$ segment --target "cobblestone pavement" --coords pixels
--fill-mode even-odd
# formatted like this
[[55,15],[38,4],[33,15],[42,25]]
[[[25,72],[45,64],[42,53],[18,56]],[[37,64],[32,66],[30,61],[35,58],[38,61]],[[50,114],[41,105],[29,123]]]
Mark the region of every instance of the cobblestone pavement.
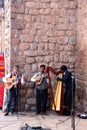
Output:
[[[42,126],[44,128],[50,128],[52,130],[73,130],[73,128],[71,126],[72,122],[71,117],[58,115],[57,113],[53,112],[48,112],[49,115],[47,116],[46,114],[45,116],[39,115],[35,115],[35,113],[34,112],[22,113],[18,115],[17,114],[11,115],[5,117],[2,112],[1,110],[0,113],[0,130],[20,130],[20,128],[22,125],[23,127],[26,122],[29,126],[33,127],[34,126]],[[75,119],[75,125],[76,123],[75,130],[84,130],[82,129],[86,130],[87,128],[87,119],[79,119],[77,116]]]

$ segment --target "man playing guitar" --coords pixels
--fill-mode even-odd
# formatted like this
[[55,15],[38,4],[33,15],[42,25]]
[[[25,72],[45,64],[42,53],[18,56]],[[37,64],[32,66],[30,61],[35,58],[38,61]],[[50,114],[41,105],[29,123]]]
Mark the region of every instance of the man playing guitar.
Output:
[[47,86],[48,88],[47,79],[47,74],[45,70],[45,65],[40,65],[40,71],[35,74],[31,79],[32,82],[35,82],[36,90],[36,114],[41,114],[39,113],[46,115],[47,100],[48,95],[48,91]]
[[15,112],[16,108],[17,107],[19,107],[16,105],[19,105],[20,99],[20,89],[21,85],[24,85],[25,83],[24,77],[23,76],[20,72],[19,69],[19,65],[15,65],[12,72],[6,75],[2,80],[4,83],[4,84],[8,90],[7,101],[6,107],[6,111],[4,115],[6,116],[9,115],[10,109],[11,108],[12,113]]

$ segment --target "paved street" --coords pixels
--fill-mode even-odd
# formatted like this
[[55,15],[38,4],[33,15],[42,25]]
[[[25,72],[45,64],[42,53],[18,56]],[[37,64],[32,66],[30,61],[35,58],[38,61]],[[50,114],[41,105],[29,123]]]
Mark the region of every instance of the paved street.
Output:
[[[22,125],[23,127],[26,122],[29,126],[33,127],[34,126],[42,126],[44,128],[50,128],[52,130],[73,130],[73,128],[71,128],[71,117],[66,116],[62,116],[57,114],[54,112],[48,112],[49,115],[47,116],[38,115],[36,116],[34,112],[22,113],[24,115],[10,115],[6,117],[4,116],[3,115],[2,111],[0,111],[0,130],[19,130]],[[87,119],[79,119],[77,116],[75,119],[75,125],[76,123],[75,130],[84,130],[82,129],[86,130],[87,128]]]

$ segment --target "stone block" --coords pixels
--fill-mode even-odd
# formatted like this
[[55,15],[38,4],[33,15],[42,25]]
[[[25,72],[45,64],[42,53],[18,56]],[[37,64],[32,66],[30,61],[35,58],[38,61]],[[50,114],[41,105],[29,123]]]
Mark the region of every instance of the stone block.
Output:
[[29,32],[32,30],[28,29],[23,29],[22,34],[30,34],[28,35],[32,34]]
[[36,3],[32,1],[33,2],[29,1],[31,2],[26,2],[25,5],[25,7],[30,9],[31,8],[35,8],[36,7]]
[[22,97],[25,97],[26,93],[26,90],[21,89],[20,93]]
[[76,13],[75,10],[71,9],[69,11],[69,16],[75,16]]
[[22,51],[29,49],[30,46],[29,43],[22,43],[19,45],[19,49]]
[[42,62],[43,64],[44,58],[42,56],[38,56],[37,58],[36,56],[36,60],[37,64],[39,61],[41,63]]
[[67,36],[71,36],[76,34],[75,29],[74,31],[70,30],[71,31],[67,30],[66,33]]
[[65,8],[65,9],[69,9],[69,2],[71,1],[65,0],[63,2],[59,2],[63,5],[61,6]]
[[56,62],[56,64],[59,60],[59,54],[54,54],[54,62]]
[[24,29],[24,21],[20,19],[19,20],[15,19],[17,20],[13,19],[11,23],[12,30],[13,29]]
[[29,105],[27,104],[25,104],[25,111],[30,111],[31,109]]
[[22,33],[25,34],[33,35],[36,34],[36,30],[35,29],[30,27],[29,29],[29,25],[28,28],[23,29]]
[[32,72],[37,72],[38,71],[38,67],[36,63],[34,64],[32,64]]
[[49,66],[52,66],[52,68],[55,68],[55,66],[54,62],[49,62]]
[[68,51],[72,52],[70,51],[74,51],[74,46],[70,45],[66,45],[64,48],[64,49],[66,52]]
[[59,23],[57,26],[58,30],[64,30],[62,31],[67,30],[68,26],[68,23]]
[[59,60],[63,63],[68,63],[69,61],[67,57],[67,52],[62,52],[60,55],[60,59]]
[[28,89],[26,94],[26,98],[29,98],[33,96],[33,89]]
[[24,9],[24,5],[19,3],[14,3],[16,4],[12,4],[11,12],[12,11],[14,13],[22,13],[23,14],[25,10]]
[[31,106],[31,111],[36,111],[36,106]]
[[71,21],[69,19],[71,18],[68,16],[65,17],[60,17],[59,19],[59,23],[62,24],[67,24]]
[[60,15],[59,14],[59,9],[57,8],[58,9],[52,8],[51,11],[51,15],[56,16]]
[[44,25],[43,27],[43,23],[39,22],[36,22],[34,25],[35,29],[43,29]]
[[27,8],[25,8],[25,14],[29,15],[29,9]]
[[32,15],[39,15],[39,11],[36,9],[32,9],[32,7],[29,11],[29,14]]
[[[22,74],[25,75],[26,79],[26,89],[31,88],[35,87],[33,86],[35,85],[31,82],[31,78],[32,72],[31,65],[29,64],[30,65],[25,65],[26,71]],[[26,59],[25,58],[25,60],[26,60]]]
[[56,44],[50,43],[49,46],[49,50],[54,51],[55,51],[56,47]]
[[51,13],[51,9],[49,8],[47,9],[45,9],[44,14],[46,15],[50,15]]
[[36,99],[34,98],[28,98],[26,101],[27,104],[30,105],[36,105]]
[[30,64],[35,63],[35,58],[27,57],[26,59],[26,63]]
[[49,50],[49,44],[48,43],[44,43],[44,48],[45,50]]
[[26,50],[25,52],[24,50],[24,55],[27,56],[28,56],[32,57],[37,55],[37,51],[33,50]]
[[38,50],[37,54],[39,55],[37,56],[43,56],[51,54],[48,52],[50,51],[46,51],[44,50],[42,51]]
[[16,13],[12,13],[11,16],[12,20],[13,19],[17,18],[17,14]]
[[37,50],[38,46],[38,44],[36,43],[30,43],[30,49],[33,50]]
[[45,50],[43,52],[44,57],[46,55],[50,55],[50,52]]
[[73,16],[69,17],[70,24],[71,23],[76,23],[76,16]]
[[65,31],[61,31],[55,30],[54,32],[54,36],[64,36],[65,35]]
[[55,2],[51,2],[50,7],[53,8],[58,8],[58,4]]
[[50,56],[45,56],[44,60],[45,62],[49,62],[53,61],[53,56],[49,55]]
[[37,30],[37,35],[40,35],[38,36],[42,35],[41,36],[44,35],[45,35],[45,31],[43,30]]
[[43,0],[45,1],[41,0],[40,1],[44,3],[48,3],[52,1],[50,0]]
[[48,37],[53,36],[53,31],[50,30],[46,32],[46,36],[50,36]]
[[23,34],[22,37],[22,41],[25,42],[33,42],[34,40],[34,36],[32,35],[27,34]]
[[73,31],[74,31],[76,27],[76,23],[69,23],[67,29]]
[[55,30],[55,31],[58,30],[56,27],[59,23],[59,19],[58,15],[53,17],[52,18],[52,22],[50,23],[52,23]]
[[14,46],[18,46],[20,42],[20,39],[18,38],[13,39],[12,37],[11,44]]
[[45,44],[42,43],[38,44],[38,50],[44,50],[44,45]]
[[76,61],[75,57],[73,56],[71,57],[68,58],[68,59],[70,63],[75,63]]
[[48,40],[49,40],[47,36],[42,36],[42,41],[44,42],[48,42]]
[[48,43],[56,43],[58,38],[56,37],[51,36],[53,37],[48,37]]
[[42,3],[38,1],[39,2],[36,2],[35,8],[37,9],[41,9],[42,7]]
[[75,1],[70,1],[70,7],[71,9],[75,9],[77,4]]
[[30,23],[31,21],[31,16],[29,15],[25,15],[24,18],[25,21]]
[[44,51],[38,50],[37,54],[39,55],[37,56],[43,56],[44,55]]
[[41,43],[42,41],[42,37],[38,35],[39,36],[35,36],[35,42],[37,42]]
[[68,40],[68,36],[61,36],[59,37],[58,38],[58,43],[62,45],[63,44],[68,44],[69,38]]
[[46,3],[48,2],[43,2],[45,3],[41,3],[43,9],[47,9],[50,8],[50,2]]

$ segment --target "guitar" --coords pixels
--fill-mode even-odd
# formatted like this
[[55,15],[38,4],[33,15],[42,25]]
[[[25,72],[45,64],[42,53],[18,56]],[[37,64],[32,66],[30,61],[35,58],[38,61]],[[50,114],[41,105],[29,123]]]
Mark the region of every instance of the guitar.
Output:
[[36,82],[35,82],[37,86],[41,84],[42,84],[42,83],[44,79],[45,78],[49,75],[47,73],[45,76],[41,78],[40,76],[36,76],[35,78]]
[[16,76],[12,76],[12,78],[7,78],[6,81],[7,79],[7,83],[4,82],[4,86],[9,90],[14,86],[18,84],[18,78]]

